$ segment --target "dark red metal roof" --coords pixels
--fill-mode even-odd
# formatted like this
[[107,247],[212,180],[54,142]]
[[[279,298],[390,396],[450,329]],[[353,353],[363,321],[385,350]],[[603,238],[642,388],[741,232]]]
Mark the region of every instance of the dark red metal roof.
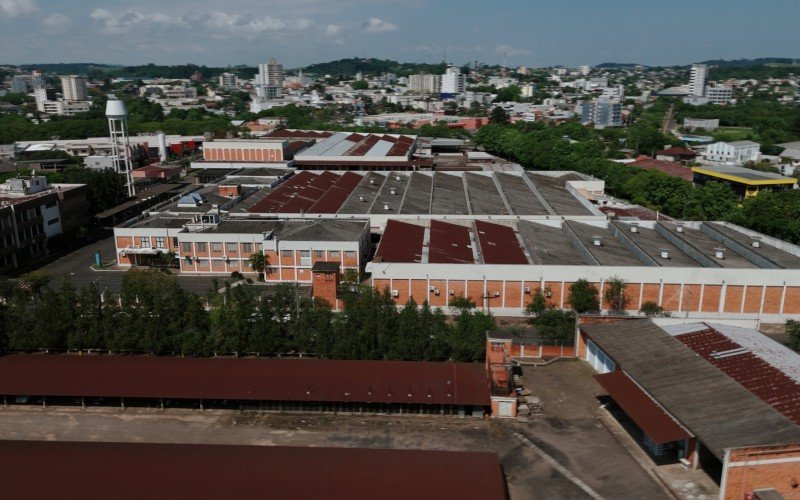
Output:
[[665,161],[653,159],[648,157],[640,157],[628,165],[648,170],[657,170],[670,176],[684,179],[690,181],[693,179],[693,174],[690,168],[677,164]]
[[681,147],[671,147],[656,152],[656,156],[657,155],[679,156],[693,158],[697,156],[697,153],[693,150]]
[[280,186],[249,209],[250,213],[260,213],[279,212],[281,208],[318,176],[307,171],[303,171],[298,174],[294,175],[280,185]]
[[267,134],[268,137],[277,138],[325,138],[330,137],[334,133],[325,131],[302,130],[296,129],[277,129]]
[[777,368],[751,352],[746,352],[727,357],[715,358],[714,353],[740,349],[740,345],[714,329],[710,329],[675,336],[681,342],[779,412],[800,426],[800,385]]
[[329,499],[379,498],[388,500],[414,498],[419,500],[449,498],[497,500],[507,499],[505,479],[497,455],[493,453],[345,448],[218,445],[196,444],[0,441],[0,460],[3,464],[3,495],[7,498],[61,498],[102,499],[112,497],[118,499],[165,498],[174,499],[222,498]]
[[358,185],[363,178],[362,176],[351,172],[347,172],[338,178],[334,184],[309,210],[310,213],[327,213],[331,214],[336,213],[347,198]]
[[375,257],[375,262],[384,262],[407,263],[421,262],[424,238],[425,228],[421,226],[390,219],[382,236]]
[[0,394],[36,396],[155,398],[180,399],[275,400],[287,401],[417,403],[475,405],[489,405],[489,400],[486,377],[482,365],[469,363],[329,360],[313,359],[217,358],[191,358],[136,356],[110,356],[34,355],[17,354],[0,357]]
[[484,262],[488,264],[527,264],[528,261],[520,246],[519,242],[514,231],[511,227],[507,226],[489,223],[484,221],[476,220],[475,224],[477,231]]
[[600,374],[593,376],[607,392],[610,396],[654,443],[662,444],[692,437],[691,435],[672,418],[623,371],[615,371],[604,374]]
[[469,228],[459,225],[444,222],[432,219],[430,228],[429,263],[474,263],[474,257],[471,245]]

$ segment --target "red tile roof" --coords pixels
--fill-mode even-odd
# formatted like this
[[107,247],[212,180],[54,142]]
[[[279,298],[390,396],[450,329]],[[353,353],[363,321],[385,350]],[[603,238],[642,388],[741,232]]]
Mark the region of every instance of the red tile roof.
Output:
[[310,213],[322,213],[333,214],[337,212],[347,198],[358,185],[363,178],[362,176],[351,172],[347,172],[341,176],[334,184],[309,210]]
[[406,499],[477,498],[489,500],[507,499],[505,479],[497,455],[493,453],[344,448],[142,443],[1,441],[0,452],[4,477],[13,479],[4,482],[3,493],[6,498],[77,498],[91,500],[111,497],[123,500],[149,498],[189,499],[208,498],[316,498],[334,500],[356,498]]
[[800,385],[777,368],[751,352],[747,352],[727,357],[715,358],[714,353],[742,348],[741,346],[721,333],[710,329],[675,336],[678,340],[775,409],[798,425],[800,425]]
[[656,155],[674,156],[678,156],[690,158],[693,158],[697,156],[697,153],[693,150],[681,147],[671,147],[666,149],[657,151]]
[[484,221],[476,220],[475,224],[484,262],[488,264],[527,264],[528,261],[520,246],[514,230],[508,226],[490,223]]
[[688,432],[673,419],[623,371],[616,371],[593,376],[611,397],[640,428],[658,445],[691,437]]
[[0,394],[63,397],[107,397],[269,401],[360,402],[430,404],[490,405],[486,377],[481,364],[441,362],[365,361],[310,359],[226,358],[194,358],[135,356],[96,356],[17,354],[0,357]]
[[421,262],[425,228],[421,226],[390,219],[382,236],[375,257],[375,262],[413,263],[416,262]]
[[323,131],[291,129],[277,129],[268,134],[268,137],[279,138],[325,138],[330,137],[334,133]]
[[628,165],[633,166],[647,170],[658,170],[670,176],[684,179],[691,182],[693,178],[693,174],[690,168],[677,164],[660,160],[653,159],[645,156],[641,156]]
[[429,263],[474,263],[473,251],[471,245],[469,228],[459,225],[442,222],[443,221],[431,220],[430,230]]
[[302,170],[301,173],[291,177],[274,191],[249,209],[250,213],[335,213],[347,197],[355,188],[362,177],[357,174],[351,173],[340,175],[327,171],[318,175]]

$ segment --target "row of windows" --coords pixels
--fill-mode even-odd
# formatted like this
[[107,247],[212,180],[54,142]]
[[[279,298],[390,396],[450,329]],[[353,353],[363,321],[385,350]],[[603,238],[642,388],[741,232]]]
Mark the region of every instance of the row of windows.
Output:
[[[239,243],[226,243],[225,245],[227,253],[238,253]],[[241,243],[242,253],[252,253],[253,249],[253,243]],[[184,253],[192,253],[192,243],[188,242],[181,243],[181,251]],[[194,244],[197,248],[197,252],[206,252],[208,249],[208,244],[204,242],[198,242]],[[212,252],[218,253],[222,252],[223,243],[216,242],[211,244],[211,248]]]

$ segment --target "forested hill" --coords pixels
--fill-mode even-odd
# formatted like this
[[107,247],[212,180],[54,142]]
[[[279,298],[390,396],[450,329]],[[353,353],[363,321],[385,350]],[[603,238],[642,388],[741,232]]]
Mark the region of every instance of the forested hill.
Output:
[[729,60],[721,59],[704,61],[701,63],[716,66],[743,66],[766,65],[792,65],[796,59],[788,58],[775,58],[771,57],[769,58],[743,59]]
[[359,72],[366,74],[378,74],[390,72],[402,76],[424,72],[434,74],[443,74],[447,66],[443,63],[434,64],[420,63],[401,63],[396,61],[370,58],[348,58],[335,61],[314,64],[304,67],[302,71],[318,75],[354,75]]
[[79,74],[86,75],[91,79],[101,79],[118,77],[139,78],[164,78],[185,79],[191,77],[195,71],[199,71],[206,78],[213,78],[224,72],[232,72],[241,77],[250,78],[258,71],[256,67],[243,66],[227,67],[210,67],[193,64],[173,65],[158,65],[152,64],[132,66],[117,66],[89,63],[63,63],[59,64],[27,64],[19,67],[26,70],[38,69],[46,73],[63,75],[67,74]]

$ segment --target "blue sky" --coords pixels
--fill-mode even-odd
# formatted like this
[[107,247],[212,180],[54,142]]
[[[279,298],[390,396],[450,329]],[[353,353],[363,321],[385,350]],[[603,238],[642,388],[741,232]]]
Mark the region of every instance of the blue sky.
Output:
[[287,68],[348,57],[372,57],[421,62],[441,62],[443,55],[458,65],[476,59],[484,63],[534,66],[596,64],[603,62],[634,62],[652,65],[686,64],[710,58],[798,57],[797,21],[800,17],[800,0],[492,0],[279,0],[145,0],[129,1],[59,0],[0,0],[0,63],[97,62],[115,64],[171,64],[192,63],[219,66],[259,63],[276,56]]

